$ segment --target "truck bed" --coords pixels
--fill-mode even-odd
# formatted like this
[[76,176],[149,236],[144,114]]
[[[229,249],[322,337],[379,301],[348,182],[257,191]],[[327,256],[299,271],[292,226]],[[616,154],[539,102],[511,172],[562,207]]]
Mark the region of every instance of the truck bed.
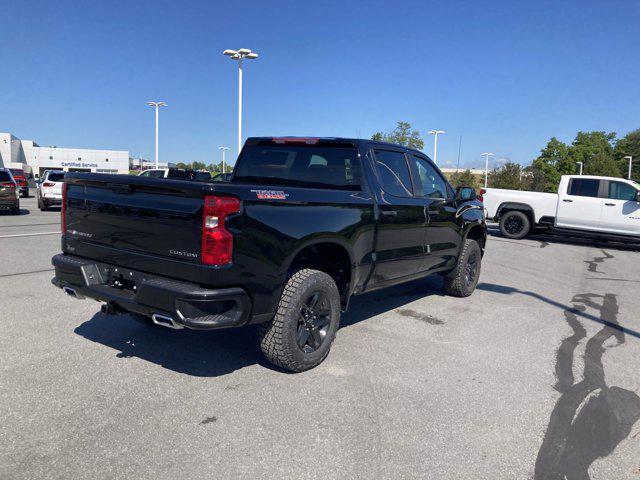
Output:
[[558,200],[558,194],[553,193],[514,190],[491,188],[486,188],[483,197],[483,201],[488,219],[495,219],[499,212],[501,207],[507,204],[521,204],[530,206],[534,214],[535,223],[538,223],[542,217],[555,217]]

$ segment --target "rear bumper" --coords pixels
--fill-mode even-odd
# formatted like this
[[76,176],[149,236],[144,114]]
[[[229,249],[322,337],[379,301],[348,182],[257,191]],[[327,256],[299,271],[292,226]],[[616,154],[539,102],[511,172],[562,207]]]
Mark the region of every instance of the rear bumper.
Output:
[[60,254],[52,257],[52,263],[55,268],[55,276],[52,280],[53,284],[60,288],[74,289],[78,298],[86,297],[117,305],[123,309],[148,316],[157,315],[171,318],[175,324],[188,328],[206,330],[219,328],[240,326],[249,322],[251,311],[251,300],[246,291],[240,288],[206,289],[194,284],[174,280],[66,254]]

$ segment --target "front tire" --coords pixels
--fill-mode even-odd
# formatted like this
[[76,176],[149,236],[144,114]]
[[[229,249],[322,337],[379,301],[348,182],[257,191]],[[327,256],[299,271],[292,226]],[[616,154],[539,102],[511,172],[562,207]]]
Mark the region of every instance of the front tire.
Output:
[[500,220],[500,230],[503,236],[512,239],[522,239],[530,233],[531,227],[531,222],[528,216],[523,212],[513,210],[515,211],[510,211],[503,215]]
[[444,287],[447,294],[457,297],[468,297],[474,292],[480,276],[482,253],[479,245],[475,240],[469,239],[465,239],[456,267],[444,278]]
[[302,269],[295,273],[286,283],[275,316],[272,321],[262,326],[259,332],[259,341],[262,352],[270,362],[284,369],[295,372],[301,372],[319,365],[327,356],[340,323],[340,296],[335,282],[332,277],[321,271],[309,269]]

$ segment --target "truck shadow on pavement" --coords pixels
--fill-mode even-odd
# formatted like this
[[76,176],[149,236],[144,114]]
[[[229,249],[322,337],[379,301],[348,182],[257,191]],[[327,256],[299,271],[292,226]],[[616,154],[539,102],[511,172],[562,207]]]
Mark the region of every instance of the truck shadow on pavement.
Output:
[[[123,359],[136,357],[176,372],[198,377],[215,377],[228,374],[248,366],[259,364],[270,369],[279,370],[264,359],[257,344],[255,327],[247,327],[214,331],[172,330],[135,319],[130,315],[110,316],[97,312],[91,319],[83,323],[74,330],[76,334],[86,339],[118,350],[117,357]],[[442,294],[440,288],[441,278],[426,278],[395,287],[353,298],[349,312],[342,315],[341,328],[350,326],[387,311],[398,308],[425,296]]]
[[[634,251],[640,250],[640,244],[630,243],[623,243],[598,239],[594,239],[578,237],[569,237],[562,235],[556,235],[539,231],[535,231],[522,240],[512,240],[507,238],[502,235],[499,229],[490,226],[487,230],[488,234],[494,241],[517,244],[524,247],[535,248],[546,248],[553,244],[563,244],[621,250]],[[532,244],[531,241],[538,242],[538,245]]]
[[[618,347],[625,343],[627,335],[640,339],[640,332],[621,326],[618,320],[619,309],[616,295],[609,293],[604,294],[588,293],[576,294],[571,301],[571,305],[566,305],[533,292],[495,284],[481,283],[477,288],[482,291],[509,295],[518,294],[529,296],[561,309],[572,334],[562,340],[556,352],[555,374],[556,382],[553,388],[561,394],[552,411],[542,444],[536,459],[534,480],[588,480],[590,467],[595,460],[610,455],[620,443],[628,437],[634,425],[640,418],[640,398],[635,392],[607,384],[603,360],[606,350]],[[575,351],[588,336],[587,330],[580,320],[590,320],[603,326],[585,342],[583,377],[577,382],[574,377]]]
[[[573,308],[564,311],[565,318],[573,334],[563,339],[556,353],[556,383],[554,387],[561,395],[554,406],[535,465],[535,480],[553,480],[557,479],[578,480],[589,479],[589,468],[595,460],[610,455],[621,442],[629,436],[633,426],[640,417],[640,397],[634,392],[620,387],[607,385],[603,363],[603,356],[607,349],[613,349],[625,343],[625,332],[608,327],[617,324],[618,308],[617,299],[614,294],[601,295],[585,292],[572,297]],[[587,337],[587,332],[575,312],[583,312],[588,309],[596,310],[605,326],[587,340],[585,348],[583,378],[576,383],[573,372],[575,351],[581,341]]]

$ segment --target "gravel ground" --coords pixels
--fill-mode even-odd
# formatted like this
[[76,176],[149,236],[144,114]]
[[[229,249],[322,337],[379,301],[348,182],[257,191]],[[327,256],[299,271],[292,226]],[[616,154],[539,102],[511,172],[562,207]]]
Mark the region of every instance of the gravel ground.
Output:
[[640,479],[640,302],[638,298],[640,253],[629,247],[535,236],[519,242],[502,238],[492,228],[478,290],[467,300],[443,296],[439,278],[430,278],[355,298],[327,360],[320,367],[302,374],[284,374],[263,362],[250,329],[209,332],[175,331],[137,322],[129,316],[102,316],[97,302],[73,300],[51,285],[50,257],[59,251],[59,211],[39,212],[33,198],[22,200],[22,216],[0,215],[0,286],[2,311],[0,335],[0,479],[65,478],[133,478],[137,479],[266,478],[599,479]]

